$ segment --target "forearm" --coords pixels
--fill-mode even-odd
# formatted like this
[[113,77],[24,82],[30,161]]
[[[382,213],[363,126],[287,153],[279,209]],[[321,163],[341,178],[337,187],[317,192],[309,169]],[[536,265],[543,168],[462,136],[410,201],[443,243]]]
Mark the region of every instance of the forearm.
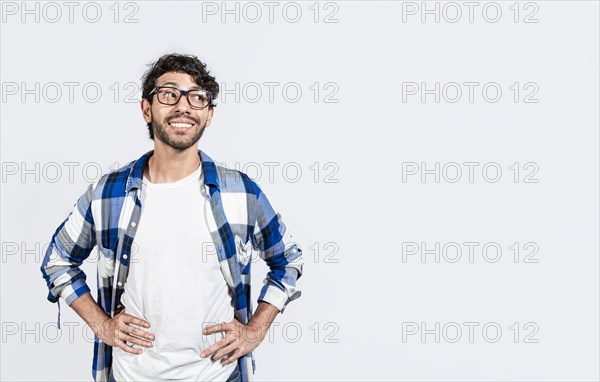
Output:
[[86,293],[81,296],[72,302],[71,307],[86,323],[91,328],[94,333],[98,336],[101,325],[104,321],[110,318],[101,308],[96,302],[91,295],[91,293]]
[[275,306],[267,302],[259,301],[258,306],[248,324],[250,326],[254,326],[260,329],[260,340],[262,341],[265,337],[272,323],[279,312],[279,309]]

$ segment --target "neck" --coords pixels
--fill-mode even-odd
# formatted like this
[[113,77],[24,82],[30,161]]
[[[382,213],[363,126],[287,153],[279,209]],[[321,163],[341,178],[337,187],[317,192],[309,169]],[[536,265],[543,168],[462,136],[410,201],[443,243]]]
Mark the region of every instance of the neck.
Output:
[[149,159],[144,170],[144,175],[151,183],[173,183],[188,176],[198,169],[201,164],[201,160],[198,154],[198,149],[195,145],[183,150],[175,149],[169,146],[155,145],[154,153]]

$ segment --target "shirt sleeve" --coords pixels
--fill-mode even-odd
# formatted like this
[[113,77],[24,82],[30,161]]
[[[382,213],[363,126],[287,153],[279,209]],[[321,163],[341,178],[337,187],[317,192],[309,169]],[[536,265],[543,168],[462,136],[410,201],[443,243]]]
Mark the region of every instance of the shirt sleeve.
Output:
[[54,303],[62,297],[69,306],[77,298],[91,290],[86,283],[86,275],[79,267],[90,254],[96,243],[96,237],[91,205],[95,183],[89,185],[85,193],[78,199],[71,212],[54,233],[41,265],[40,269],[49,289],[48,300]]
[[265,194],[258,187],[256,218],[252,240],[253,249],[257,251],[259,255],[267,264],[270,269],[266,277],[257,301],[265,301],[277,307],[282,314],[289,302],[299,297],[301,293],[295,282],[301,277],[303,268],[302,248],[296,243],[292,241],[280,214],[274,211]]

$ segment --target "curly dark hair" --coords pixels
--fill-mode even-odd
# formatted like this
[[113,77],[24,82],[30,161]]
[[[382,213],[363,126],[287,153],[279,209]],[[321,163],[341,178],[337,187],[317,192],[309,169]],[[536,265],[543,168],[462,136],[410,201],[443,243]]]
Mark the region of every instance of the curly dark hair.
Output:
[[[149,65],[150,67],[142,77],[142,97],[152,104],[152,97],[148,94],[156,87],[156,80],[165,73],[175,71],[184,72],[192,76],[197,85],[212,93],[212,100],[209,108],[216,107],[214,101],[217,97],[219,92],[219,86],[215,79],[207,69],[205,64],[199,60],[196,56],[173,53],[164,55],[158,59],[155,63]],[[147,123],[150,139],[154,140],[154,134],[151,123]]]

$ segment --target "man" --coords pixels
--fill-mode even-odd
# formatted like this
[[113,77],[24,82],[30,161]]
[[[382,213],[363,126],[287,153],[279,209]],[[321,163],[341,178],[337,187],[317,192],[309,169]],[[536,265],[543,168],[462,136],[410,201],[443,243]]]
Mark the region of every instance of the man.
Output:
[[[198,150],[198,141],[212,120],[219,87],[202,62],[193,56],[170,54],[162,57],[144,74],[141,107],[154,146],[153,150],[93,183],[79,199],[70,214],[55,232],[40,269],[49,288],[48,300],[58,303],[61,297],[95,332],[93,375],[95,381],[188,380],[248,381],[255,368],[252,352],[261,342],[278,312],[283,312],[287,304],[301,295],[295,281],[302,275],[302,249],[290,240],[280,214],[275,212],[260,187],[244,173],[218,165],[202,150]],[[252,312],[250,281],[252,250],[256,251],[271,269],[260,292],[256,312]],[[98,303],[92,298],[80,265],[98,245]]]

